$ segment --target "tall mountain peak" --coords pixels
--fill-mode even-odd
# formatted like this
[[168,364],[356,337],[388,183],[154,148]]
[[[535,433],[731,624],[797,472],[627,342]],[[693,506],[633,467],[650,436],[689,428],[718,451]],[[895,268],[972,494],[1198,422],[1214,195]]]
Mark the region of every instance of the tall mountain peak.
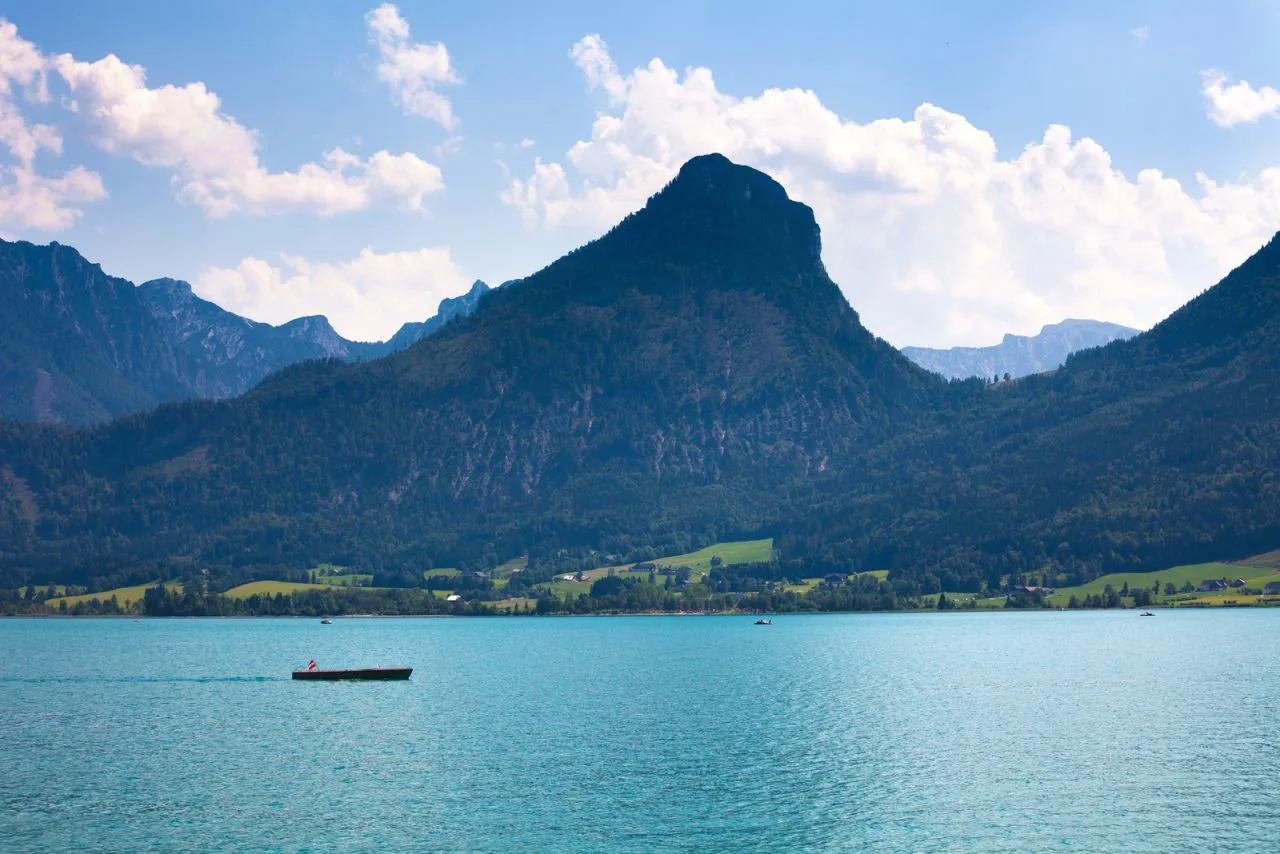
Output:
[[686,161],[672,181],[606,235],[574,254],[605,252],[617,261],[659,254],[665,263],[677,266],[732,265],[767,273],[813,269],[821,266],[820,230],[810,207],[790,199],[782,186],[770,176],[753,168],[736,164],[719,154],[707,154]]

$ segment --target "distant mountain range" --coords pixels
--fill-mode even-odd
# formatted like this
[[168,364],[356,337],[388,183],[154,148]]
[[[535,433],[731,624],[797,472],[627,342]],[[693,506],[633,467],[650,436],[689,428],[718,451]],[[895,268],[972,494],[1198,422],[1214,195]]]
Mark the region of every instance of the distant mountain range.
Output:
[[1141,332],[1123,325],[1093,320],[1070,319],[1044,326],[1038,335],[1030,336],[1006,334],[1000,344],[986,347],[957,347],[946,349],[919,347],[903,347],[902,353],[924,368],[952,379],[1005,377],[1016,378],[1055,369],[1061,366],[1072,353],[1133,337]]
[[[442,301],[435,317],[405,324],[386,342],[354,342],[341,337],[324,316],[302,317],[278,326],[246,319],[196,295],[188,282],[164,277],[137,285],[107,275],[68,245],[0,241],[0,336],[0,418],[76,425],[89,424],[180,399],[235,397],[256,386],[265,376],[297,362],[320,358],[364,361],[397,352],[435,332],[451,319],[471,313],[490,287],[478,280],[467,293]],[[920,366],[949,378],[1021,376],[1058,368],[1071,353],[1137,334],[1137,330],[1099,321],[1071,320],[1047,326],[1036,336],[1009,335],[996,347],[939,349],[908,347],[901,352]]]
[[466,294],[442,301],[437,315],[423,322],[406,323],[389,341],[377,343],[352,342],[338,335],[324,316],[300,318],[278,326],[248,320],[195,295],[187,282],[165,278],[137,285],[106,274],[68,245],[0,241],[0,418],[85,425],[171,401],[193,398],[227,398],[246,392],[271,373],[296,362],[319,358],[366,360],[393,353],[436,331],[452,318],[472,311],[489,287],[478,280]]

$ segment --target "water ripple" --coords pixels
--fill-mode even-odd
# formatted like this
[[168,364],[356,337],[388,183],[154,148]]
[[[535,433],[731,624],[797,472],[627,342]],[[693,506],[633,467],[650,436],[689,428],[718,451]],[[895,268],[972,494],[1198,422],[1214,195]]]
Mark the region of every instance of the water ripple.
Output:
[[[1280,753],[1273,727],[1280,691],[1280,612],[1162,614],[1154,621],[1127,614],[881,615],[780,618],[766,631],[740,619],[347,620],[337,631],[297,620],[147,621],[147,632],[123,631],[109,621],[0,621],[0,838],[3,851],[454,851],[1171,852],[1280,850]],[[365,684],[292,683],[288,671],[310,657],[332,665],[406,664],[417,668],[409,683]]]

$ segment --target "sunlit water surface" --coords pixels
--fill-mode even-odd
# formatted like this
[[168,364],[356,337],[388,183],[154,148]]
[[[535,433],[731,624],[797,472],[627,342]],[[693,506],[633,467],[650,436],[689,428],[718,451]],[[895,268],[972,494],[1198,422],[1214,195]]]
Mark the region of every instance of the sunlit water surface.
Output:
[[[1161,612],[1149,619],[1132,613],[920,614],[778,617],[770,628],[744,617],[437,619],[263,619],[225,620],[16,619],[0,621],[0,849],[7,851],[612,851],[1123,852],[1280,851],[1280,611]],[[326,666],[412,665],[416,672],[406,684],[291,682],[288,671],[313,657]]]

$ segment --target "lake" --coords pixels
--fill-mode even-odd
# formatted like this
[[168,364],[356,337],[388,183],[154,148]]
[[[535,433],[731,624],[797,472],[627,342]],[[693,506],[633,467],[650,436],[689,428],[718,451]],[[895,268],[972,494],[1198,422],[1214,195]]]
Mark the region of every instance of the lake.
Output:
[[[1161,852],[1280,851],[1280,610],[1221,611],[1095,612],[780,616],[772,627],[755,627],[749,617],[341,619],[142,620],[81,618],[0,620],[0,848],[6,851],[557,851]],[[416,671],[404,684],[291,682],[288,672],[313,657],[323,666],[411,665]]]

